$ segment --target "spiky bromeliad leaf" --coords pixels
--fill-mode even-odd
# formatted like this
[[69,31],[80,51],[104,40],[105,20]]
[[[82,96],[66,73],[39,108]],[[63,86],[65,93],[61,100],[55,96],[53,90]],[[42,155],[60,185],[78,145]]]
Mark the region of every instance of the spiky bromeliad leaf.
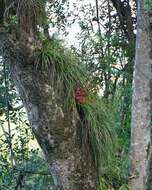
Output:
[[42,38],[42,43],[41,47],[37,48],[35,51],[35,55],[36,61],[35,59],[36,68],[43,69],[49,69],[52,64],[55,67],[56,71],[57,72],[63,69],[62,67],[64,64],[64,68],[67,64],[68,61],[69,63],[69,57],[68,60],[64,49],[60,41],[56,39],[52,38],[53,39],[48,40],[44,38],[43,40]]

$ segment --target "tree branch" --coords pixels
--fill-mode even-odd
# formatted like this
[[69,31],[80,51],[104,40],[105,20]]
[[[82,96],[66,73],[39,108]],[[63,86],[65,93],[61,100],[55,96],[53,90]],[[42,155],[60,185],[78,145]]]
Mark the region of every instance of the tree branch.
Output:
[[129,42],[130,41],[134,41],[135,39],[135,37],[134,30],[132,17],[130,3],[129,5],[129,0],[122,1],[120,0],[111,0],[112,3],[116,10],[117,11],[120,22],[121,27],[125,34]]

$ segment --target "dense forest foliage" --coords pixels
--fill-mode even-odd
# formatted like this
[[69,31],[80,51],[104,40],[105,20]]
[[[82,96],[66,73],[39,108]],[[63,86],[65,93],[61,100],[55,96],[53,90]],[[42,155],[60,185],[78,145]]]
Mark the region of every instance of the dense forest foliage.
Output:
[[[39,117],[47,120],[50,116],[57,126],[61,124],[55,121],[60,121],[60,117],[56,117],[54,110],[64,117],[65,113],[74,112],[74,117],[79,118],[78,121],[80,126],[82,154],[87,155],[87,159],[85,167],[91,167],[96,168],[99,180],[98,190],[130,190],[128,183],[130,178],[130,161],[129,154],[130,150],[131,128],[132,86],[135,55],[135,45],[137,29],[137,21],[136,16],[137,8],[136,1],[130,0],[93,0],[89,1],[81,0],[74,1],[62,0],[47,1],[43,0],[22,0],[6,1],[0,0],[0,33],[7,33],[8,37],[12,36],[10,41],[14,46],[3,47],[3,43],[0,43],[0,113],[0,190],[42,190],[65,189],[58,186],[58,179],[54,180],[54,175],[50,171],[50,156],[54,159],[52,151],[56,145],[52,145],[52,140],[48,141],[44,139],[40,140],[40,134],[36,132],[36,123],[33,118],[29,123],[26,113],[27,110],[29,118],[36,117],[32,107],[33,104],[41,104]],[[47,106],[52,105],[49,101],[50,96],[45,95],[45,89],[43,92],[43,84],[39,83],[40,94],[35,91],[31,85],[27,94],[24,92],[28,85],[38,83],[39,80],[34,81],[34,78],[26,84],[26,77],[32,73],[39,73],[39,76],[49,76],[50,82],[48,86],[47,79],[42,77],[40,81],[45,80],[44,84],[47,91],[51,91],[49,85],[55,87],[54,96],[52,92],[52,103],[55,99],[63,105],[57,109],[52,108],[53,111],[45,113],[45,101]],[[6,48],[15,49],[11,47],[17,47],[16,49],[26,60],[32,71],[27,70],[28,74],[25,78],[25,82],[21,79],[12,77],[17,69],[12,71],[10,64],[14,64],[15,54],[11,53],[11,60],[8,56],[9,52]],[[78,187],[70,190],[88,190],[85,188]],[[33,89],[31,98],[24,99],[23,96],[29,97]],[[147,12],[150,5],[146,3],[145,5]],[[26,68],[24,60],[21,68]],[[22,85],[15,81],[21,80]],[[41,95],[45,97],[44,104]],[[29,104],[32,98],[36,100]],[[61,129],[58,129],[58,133],[62,133]],[[26,111],[24,107],[26,104],[30,105],[26,107]],[[22,58],[18,58],[18,60],[22,61]],[[20,75],[25,75],[22,71]],[[76,122],[74,118],[71,122]],[[45,136],[49,135],[46,131]],[[42,123],[41,127],[46,124]],[[34,115],[30,115],[32,111]],[[94,190],[94,188],[87,189]]]

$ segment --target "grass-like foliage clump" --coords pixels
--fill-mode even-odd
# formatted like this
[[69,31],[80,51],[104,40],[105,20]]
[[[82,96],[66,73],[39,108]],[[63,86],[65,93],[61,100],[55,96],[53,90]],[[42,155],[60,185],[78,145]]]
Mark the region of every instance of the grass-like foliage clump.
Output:
[[[48,40],[44,40],[41,47],[35,51],[35,67],[45,71],[49,71],[53,81],[56,83],[56,88],[61,89],[65,94],[65,101],[66,107],[71,110],[71,106],[77,108],[79,107],[78,112],[81,110],[84,113],[83,118],[79,117],[82,121],[82,129],[84,124],[85,126],[86,124],[85,131],[86,129],[89,136],[89,142],[91,145],[91,149],[93,153],[93,156],[98,168],[103,167],[108,164],[109,159],[113,153],[113,141],[115,137],[114,132],[114,126],[112,120],[112,114],[109,112],[107,103],[103,101],[103,98],[98,96],[97,92],[94,91],[89,87],[94,85],[91,84],[92,75],[88,72],[83,64],[79,62],[79,60],[66,48],[62,45],[60,41],[55,39]],[[74,92],[78,88],[85,90],[84,101],[79,103],[75,98]]]
[[114,154],[114,144],[117,142],[114,142],[116,137],[114,131],[114,126],[112,114],[111,114],[107,104],[106,103],[103,99],[96,94],[92,94],[90,100],[90,104],[89,102],[85,104],[85,103],[80,105],[83,110],[85,119],[90,128],[90,135],[89,133],[90,140],[94,155],[94,157],[96,164],[99,168],[99,169],[104,170],[104,167],[107,167],[107,163],[108,165],[111,158],[113,152]]

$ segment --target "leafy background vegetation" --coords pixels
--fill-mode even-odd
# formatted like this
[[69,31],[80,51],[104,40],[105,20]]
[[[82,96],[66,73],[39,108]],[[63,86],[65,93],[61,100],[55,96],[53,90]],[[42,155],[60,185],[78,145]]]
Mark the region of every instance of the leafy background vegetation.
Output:
[[[67,1],[56,2],[48,5],[49,14],[48,23],[51,28],[55,28],[56,33],[51,33],[52,37],[49,41],[40,33],[43,42],[42,47],[37,48],[35,52],[35,65],[36,69],[47,70],[52,67],[51,72],[58,72],[60,77],[51,81],[56,82],[59,80],[66,86],[68,96],[64,106],[76,106],[75,98],[70,94],[76,90],[78,83],[81,88],[86,89],[88,101],[79,105],[85,114],[85,119],[90,127],[88,132],[90,137],[96,162],[99,167],[100,177],[100,185],[99,190],[125,190],[129,189],[128,184],[129,158],[128,160],[129,148],[131,107],[132,85],[132,68],[129,67],[132,63],[134,55],[134,41],[129,41],[122,30],[120,23],[113,6],[108,0],[103,4],[95,4],[79,2],[79,4],[73,4],[73,9]],[[21,108],[21,103],[13,83],[10,78],[9,73],[9,68],[6,67],[1,59],[0,76],[0,131],[1,135],[0,140],[0,189],[12,189],[17,188],[31,190],[48,190],[55,189],[52,178],[48,170],[43,154],[36,142],[29,126],[24,108]],[[69,40],[68,34],[71,27],[79,27],[78,33],[75,38],[76,45],[69,43],[71,47],[65,47],[66,41],[60,42],[60,34]],[[60,64],[53,64],[54,61]]]

